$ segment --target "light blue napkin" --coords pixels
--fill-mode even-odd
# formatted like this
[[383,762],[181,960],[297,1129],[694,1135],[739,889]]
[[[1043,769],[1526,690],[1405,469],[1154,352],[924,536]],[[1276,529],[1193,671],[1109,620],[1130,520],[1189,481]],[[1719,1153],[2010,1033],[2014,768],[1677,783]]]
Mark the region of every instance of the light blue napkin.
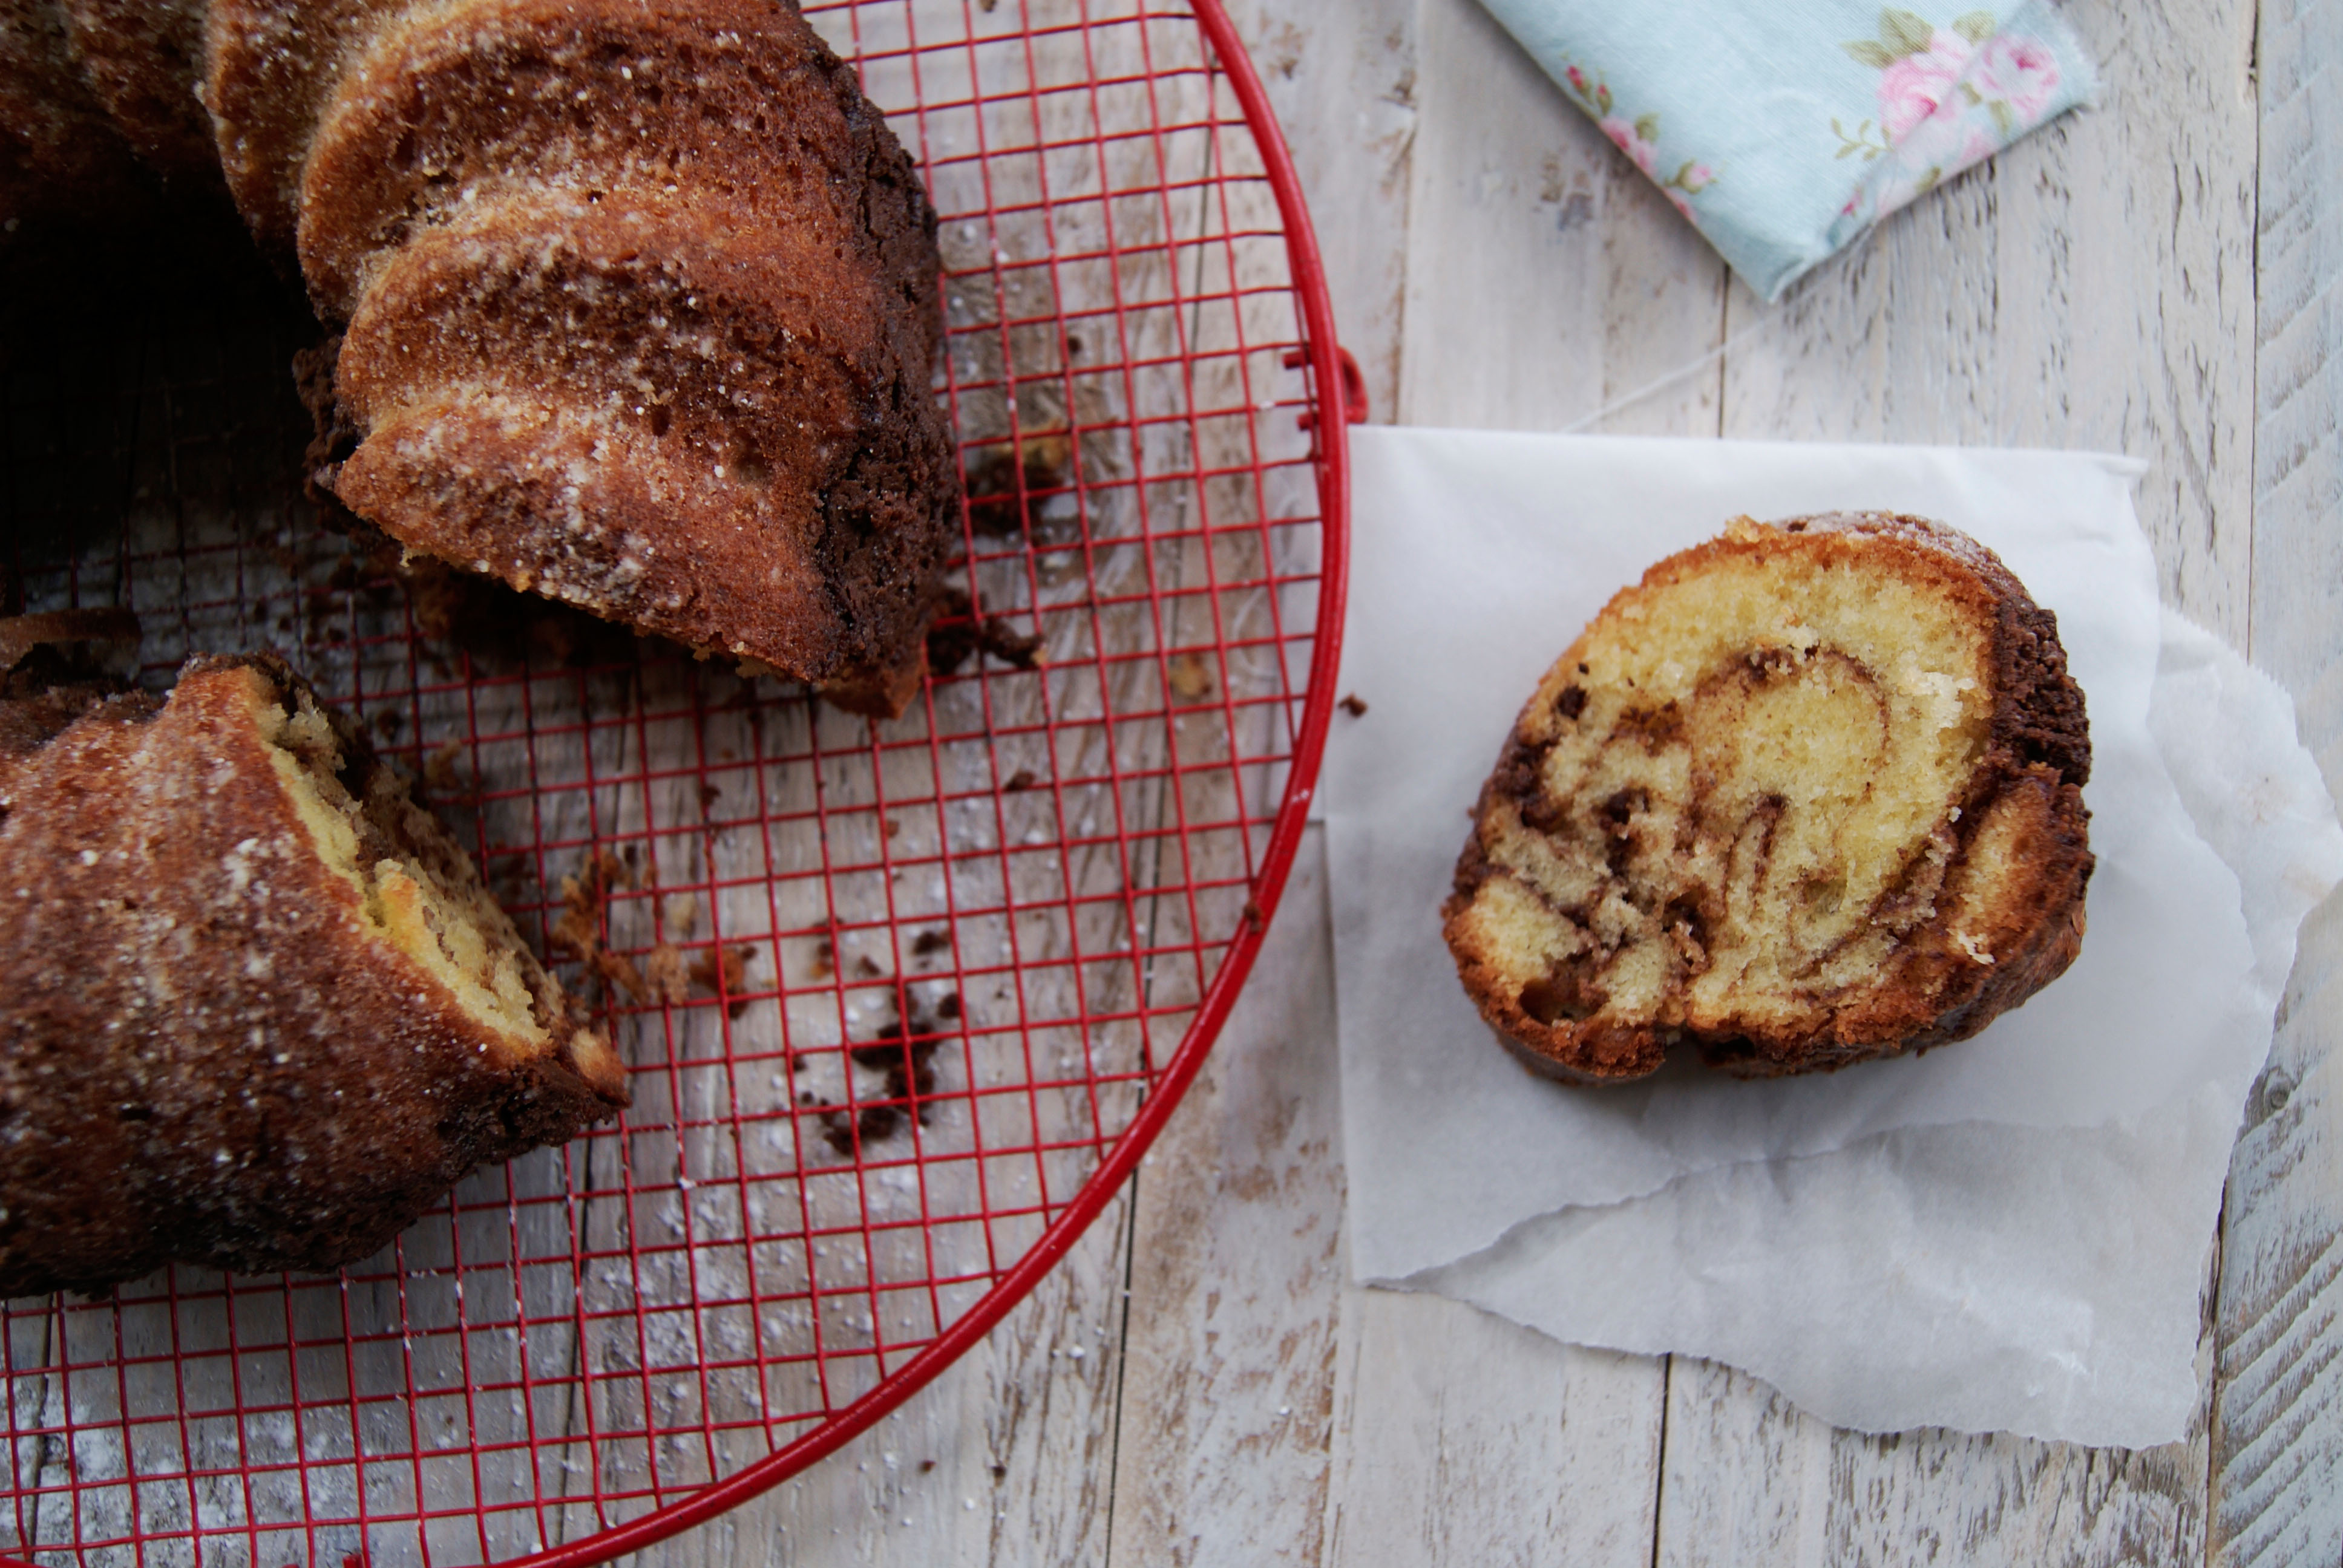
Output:
[[2096,71],[2065,21],[2043,0],[1928,13],[1834,0],[1483,0],[1483,4],[1761,296],[1771,299],[1872,224],[2095,94]]

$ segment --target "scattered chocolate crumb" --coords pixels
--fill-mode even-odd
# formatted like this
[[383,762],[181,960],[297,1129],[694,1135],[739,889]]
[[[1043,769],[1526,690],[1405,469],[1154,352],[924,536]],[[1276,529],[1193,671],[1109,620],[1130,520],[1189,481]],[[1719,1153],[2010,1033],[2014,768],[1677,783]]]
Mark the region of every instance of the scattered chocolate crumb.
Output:
[[1266,919],[1262,910],[1256,900],[1249,898],[1245,902],[1241,914],[1242,923],[1252,930],[1259,930],[1265,927]]
[[[1071,451],[1066,437],[1060,433],[1028,437],[1020,445],[1018,458],[1005,447],[988,451],[970,467],[965,477],[971,531],[986,538],[1013,538],[1022,534],[1035,535],[1034,543],[1063,543],[1063,537],[1044,539],[1033,527],[1036,495],[1065,487]],[[1070,530],[1052,527],[1046,531],[1061,537]]]
[[[864,1142],[875,1141],[886,1138],[895,1131],[900,1121],[900,1112],[896,1107],[887,1104],[876,1104],[863,1108],[857,1118],[856,1128]],[[840,1147],[834,1137],[831,1141],[834,1148]]]
[[1005,1480],[1008,1473],[1007,1466],[998,1463],[989,1466],[990,1473],[997,1483]]
[[1003,785],[1004,792],[1020,792],[1036,788],[1037,780],[1034,772],[1029,769],[1019,769]]
[[[864,1107],[857,1116],[841,1107],[817,1110],[824,1141],[838,1155],[854,1158],[860,1143],[882,1139],[893,1132],[900,1121],[900,1112],[895,1106],[881,1103]],[[817,1094],[809,1092],[800,1098],[800,1104],[810,1107],[826,1107],[829,1103]]]
[[710,810],[720,797],[722,792],[719,787],[710,783],[702,783],[698,789],[699,803],[703,815]]
[[953,990],[944,994],[936,1003],[935,1015],[940,1020],[957,1020],[961,1017],[962,1002],[960,991]]
[[923,958],[950,950],[952,944],[950,932],[940,927],[920,931],[913,939],[910,950],[915,958]]
[[1346,695],[1337,704],[1342,709],[1354,718],[1365,716],[1369,709],[1369,704],[1363,699],[1354,693]]
[[941,677],[956,673],[972,655],[987,654],[1021,669],[1037,669],[1044,664],[1040,636],[1016,632],[1005,617],[979,618],[966,592],[949,588],[941,598],[936,619],[926,639],[930,670]]
[[860,954],[855,960],[855,973],[859,978],[876,978],[884,975],[886,971],[867,954]]
[[1038,633],[1027,634],[1014,630],[1004,617],[994,617],[985,622],[979,645],[981,650],[1018,668],[1031,670],[1040,668],[1045,661],[1042,656],[1042,638]]
[[[907,1020],[900,1012],[881,1026],[869,1040],[849,1045],[848,1055],[856,1066],[884,1072],[883,1099],[864,1109],[857,1124],[864,1141],[887,1137],[900,1123],[903,1107],[908,1105],[924,1126],[930,1117],[925,1101],[934,1091],[936,1080],[931,1060],[943,1041],[944,1028],[937,1020],[914,1004]],[[837,1135],[844,1132],[844,1112],[834,1112],[825,1116],[832,1148],[840,1148]],[[960,998],[956,992],[949,994],[950,1011],[939,1006],[939,1017],[958,1017]]]
[[924,1474],[932,1472],[936,1467],[937,1462],[931,1459],[921,1461],[919,1466],[919,1473]]
[[809,978],[816,980],[830,978],[836,973],[834,943],[831,939],[825,937],[818,940]]
[[891,840],[899,835],[901,829],[900,819],[890,817],[883,819],[883,834],[885,838]]
[[1195,703],[1208,699],[1215,693],[1215,684],[1211,668],[1203,657],[1198,653],[1189,652],[1174,656],[1169,662],[1169,681],[1175,700],[1184,703]]

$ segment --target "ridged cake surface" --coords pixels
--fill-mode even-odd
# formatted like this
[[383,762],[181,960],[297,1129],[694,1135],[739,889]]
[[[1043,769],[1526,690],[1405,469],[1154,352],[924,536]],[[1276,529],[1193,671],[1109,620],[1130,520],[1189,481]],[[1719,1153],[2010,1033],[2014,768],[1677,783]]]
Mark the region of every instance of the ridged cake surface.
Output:
[[934,216],[910,160],[856,82],[791,5],[758,0],[0,0],[0,134],[15,143],[0,169],[0,216],[8,232],[73,225],[136,207],[141,180],[186,195],[225,186],[262,248],[301,274],[338,350],[312,381],[329,442],[312,479],[402,547],[688,645],[820,685],[850,707],[894,712],[915,689],[938,571],[960,525],[959,467],[930,381],[941,335]]
[[174,1260],[235,1270],[328,1270],[374,1252],[476,1167],[566,1139],[627,1102],[620,1062],[524,946],[457,846],[354,732],[334,723],[281,661],[266,658],[195,660],[166,699],[66,688],[0,699],[0,885],[12,907],[0,925],[0,1296],[108,1287]]

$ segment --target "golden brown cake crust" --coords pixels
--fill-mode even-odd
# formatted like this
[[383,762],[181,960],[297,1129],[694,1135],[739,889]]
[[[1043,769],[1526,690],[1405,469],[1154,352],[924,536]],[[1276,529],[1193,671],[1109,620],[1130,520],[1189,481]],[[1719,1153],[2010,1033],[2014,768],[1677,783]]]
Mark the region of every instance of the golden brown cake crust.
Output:
[[[2069,677],[2053,615],[2038,607],[1998,558],[1966,536],[1921,518],[1857,512],[1736,526],[1724,537],[1656,564],[1637,588],[1623,591],[1557,663],[1523,713],[1481,795],[1443,921],[1464,987],[1506,1045],[1534,1070],[1566,1081],[1608,1084],[1654,1071],[1673,1044],[1695,1044],[1712,1067],[1750,1078],[1811,1071],[1967,1038],[2062,974],[2079,949],[2091,859],[2082,791],[2091,763],[2083,696]],[[1725,562],[1790,559],[1829,569],[1880,574],[1938,598],[1984,638],[1990,677],[1988,722],[1951,809],[1860,919],[1868,931],[1888,931],[1880,965],[1860,983],[1819,988],[1798,1006],[1735,1013],[1686,1003],[1687,980],[1701,973],[1724,911],[1715,892],[1684,886],[1657,920],[1673,949],[1673,1000],[1622,1018],[1591,974],[1601,946],[1524,985],[1519,959],[1490,940],[1484,891],[1496,880],[1534,903],[1532,916],[1581,935],[1601,923],[1586,907],[1556,909],[1531,878],[1507,869],[1524,829],[1558,841],[1578,835],[1624,888],[1628,869],[1644,864],[1647,800],[1557,801],[1542,766],[1557,729],[1602,705],[1582,682],[1590,638],[1654,601],[1654,591],[1695,582]],[[1601,745],[1662,749],[1686,718],[1672,705],[1656,711],[1628,710]],[[1741,835],[1771,856],[1773,826],[1702,822],[1663,848],[1698,857],[1697,835]],[[1758,684],[1783,678],[1781,649],[1761,648],[1735,678]],[[1687,781],[1696,819],[1717,781],[1694,766]]]
[[310,483],[416,554],[820,688],[860,712],[900,713],[917,688],[938,574],[960,526],[960,464],[932,381],[943,335],[936,217],[913,163],[846,63],[779,0],[0,0],[0,221],[31,233],[155,210],[156,178],[172,196],[226,191],[271,258],[298,266],[320,317],[342,331],[335,363],[304,371],[305,393],[337,437]]
[[[451,991],[368,928],[358,891],[321,859],[255,720],[255,703],[302,689],[279,660],[262,658],[195,660],[166,704],[146,694],[76,699],[82,713],[43,742],[38,723],[0,728],[18,739],[0,766],[0,968],[10,979],[0,1006],[0,1295],[106,1288],[175,1259],[228,1270],[327,1270],[371,1254],[475,1167],[567,1138],[625,1103],[609,1050],[538,992],[548,1043],[528,1058],[464,1010]],[[451,840],[408,808],[377,812],[391,849],[423,863],[463,860]],[[379,795],[378,763],[354,753],[342,772],[355,794]]]
[[757,0],[702,0],[670,8],[618,0],[474,0],[455,29],[421,12],[354,18],[347,65],[319,109],[302,169],[298,246],[320,312],[347,323],[332,384],[351,450],[316,477],[353,511],[411,548],[631,626],[900,709],[916,683],[927,598],[960,520],[958,462],[930,380],[942,335],[934,216],[909,157],[845,65],[795,12]]

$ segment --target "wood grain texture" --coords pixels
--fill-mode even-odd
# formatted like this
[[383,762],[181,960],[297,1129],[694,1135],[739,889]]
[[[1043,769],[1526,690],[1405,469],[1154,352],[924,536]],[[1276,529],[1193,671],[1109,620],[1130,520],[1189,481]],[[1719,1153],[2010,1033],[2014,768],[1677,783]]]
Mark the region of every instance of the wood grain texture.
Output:
[[926,1563],[999,1566],[1101,1562],[1106,1554],[1107,1494],[1112,1473],[1124,1259],[1130,1237],[1127,1194],[1102,1213],[1061,1266],[983,1342],[910,1401],[827,1460],[712,1523],[639,1554],[636,1563],[697,1568],[731,1564]]
[[1335,1471],[1326,1562],[1332,1564],[1585,1565],[1589,1568],[1637,1568],[1650,1562],[1661,1431],[1661,1362],[1564,1344],[1444,1297],[1354,1289],[1345,1301],[1343,1367],[1335,1411]]
[[[2343,1562],[2343,900],[2331,900],[2307,923],[2269,1062],[2250,1097],[2228,1183],[2219,1298],[2219,1360],[2211,1481],[2214,1561],[2240,1566]],[[2333,96],[2343,81],[2343,5],[2332,0],[2271,0],[2262,7],[2259,40],[2260,133],[2252,657],[2298,694],[2298,723],[2332,789],[2343,789],[2343,119]]]
[[[2200,1561],[2205,1551],[2204,1403],[2191,1441],[2137,1452],[1934,1431],[1877,1435],[1838,1431],[1802,1412],[1763,1382],[1732,1368],[1677,1357],[1672,1383],[1655,1562],[1669,1568],[1816,1568],[1822,1564],[1892,1564],[1924,1562],[2163,1565]],[[2210,1373],[2210,1337],[2200,1351],[2200,1369]]]
[[1725,435],[1782,438],[2048,446],[2130,452],[2151,465],[2137,494],[2141,519],[2156,546],[2165,598],[2243,645],[2250,562],[2253,278],[2256,136],[2249,6],[2087,1],[2062,8],[2103,70],[2100,106],[2063,118],[1901,212],[1767,307],[1737,283],[1731,295],[1730,330],[1743,337],[1729,355]]
[[[1899,215],[1768,307],[1737,282],[1731,290],[1723,431],[1729,436],[2094,447],[2127,451],[2150,462],[2137,498],[2167,599],[2243,641],[2251,552],[2251,357],[2237,352],[2253,303],[2254,120],[2250,12],[2092,4],[2065,8],[2104,69],[2101,106],[2033,136]],[[1658,1543],[1663,1563],[1992,1561],[2096,1563],[2195,1561],[2206,1551],[2207,1402],[2185,1442],[2137,1454],[1932,1431],[1885,1437],[1827,1432],[1754,1379],[1678,1359]],[[2210,1329],[2199,1352],[2210,1402]]]
[[[1420,114],[1409,214],[1404,356],[1399,405],[1401,423],[1554,431],[1583,421],[1717,347],[1724,264],[1473,0],[1425,0],[1418,35]],[[1602,423],[1616,433],[1713,434],[1716,427],[1715,376],[1674,379]]]
[[1215,1050],[1139,1172],[1134,1227],[1110,1561],[1115,1564],[1317,1563],[1322,1549],[1342,1271],[1337,1248],[1342,1194],[1322,829],[1311,829],[1247,990]]
[[1412,153],[1417,125],[1417,0],[1349,0],[1336,7],[1316,0],[1232,0],[1225,8],[1241,33],[1292,153],[1327,274],[1340,339],[1362,367],[1373,419],[1392,421],[1398,400]]

